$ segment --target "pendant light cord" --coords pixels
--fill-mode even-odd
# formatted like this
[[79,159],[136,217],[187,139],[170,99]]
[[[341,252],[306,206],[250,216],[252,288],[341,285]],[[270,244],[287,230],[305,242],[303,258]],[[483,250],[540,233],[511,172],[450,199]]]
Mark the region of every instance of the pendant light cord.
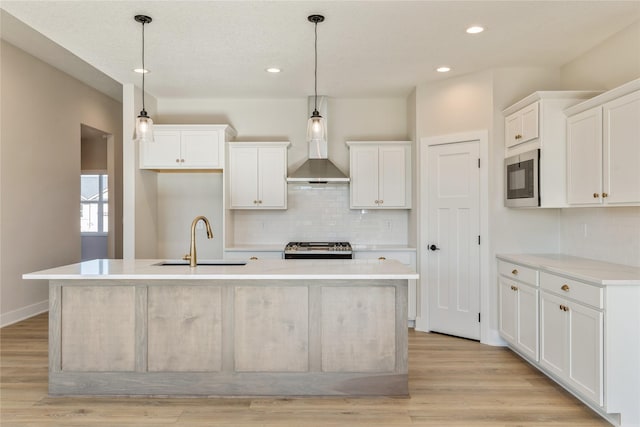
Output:
[[146,112],[145,105],[145,75],[147,71],[146,72],[145,63],[145,39],[144,35],[145,33],[144,29],[145,23],[144,21],[142,24],[142,101],[143,105],[142,106],[142,110]]
[[315,95],[314,104],[314,112],[318,113],[317,112],[317,55],[318,57],[317,48],[317,26],[318,22],[316,20],[315,25],[315,34],[314,49],[315,55],[314,76],[314,91]]

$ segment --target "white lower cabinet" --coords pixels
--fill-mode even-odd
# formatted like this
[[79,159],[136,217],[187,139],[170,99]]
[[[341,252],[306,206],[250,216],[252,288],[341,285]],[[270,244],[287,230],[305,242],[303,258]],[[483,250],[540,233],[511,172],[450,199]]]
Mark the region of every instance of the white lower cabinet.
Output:
[[[510,347],[613,424],[619,426],[640,427],[640,268],[559,255],[523,256],[498,257],[499,333]],[[520,257],[528,260],[527,266],[514,261]],[[533,268],[532,257],[541,265]],[[585,275],[593,279],[585,279]]]
[[[354,259],[377,259],[381,261],[394,259],[410,267],[414,270],[416,269],[416,251],[390,251],[364,250],[354,250]],[[417,313],[417,289],[416,280],[408,280],[408,321],[415,321]]]
[[543,291],[541,295],[541,348],[540,365],[563,380],[575,391],[600,407],[603,403],[603,315],[601,311],[556,295]]
[[498,280],[499,288],[499,331],[502,337],[523,355],[538,362],[538,301],[537,272],[524,267],[512,268],[515,266],[500,262],[500,271],[508,271],[513,275],[531,282],[517,281],[501,275]]

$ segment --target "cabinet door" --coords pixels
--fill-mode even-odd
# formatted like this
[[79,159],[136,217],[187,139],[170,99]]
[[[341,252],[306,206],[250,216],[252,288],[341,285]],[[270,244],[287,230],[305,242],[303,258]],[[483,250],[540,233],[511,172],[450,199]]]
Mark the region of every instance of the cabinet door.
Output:
[[156,130],[154,133],[154,142],[149,142],[141,143],[140,148],[140,168],[173,168],[180,167],[181,163],[180,142],[180,131]]
[[277,208],[286,209],[286,203],[287,187],[286,180],[286,170],[287,166],[286,155],[286,149],[281,147],[262,147],[258,149],[258,199],[260,208]]
[[505,148],[511,147],[520,143],[522,141],[520,140],[522,133],[522,119],[520,111],[518,111],[505,118]]
[[602,203],[602,107],[597,107],[567,118],[567,200],[570,205],[597,205]]
[[533,139],[538,138],[539,134],[539,119],[539,102],[536,102],[526,107],[521,110],[521,116],[522,136],[519,140],[519,143],[526,142]]
[[254,147],[229,147],[229,192],[230,208],[256,208],[258,199],[258,149]]
[[605,199],[606,204],[627,203],[640,203],[640,90],[603,105],[603,122],[604,130],[603,134],[604,192],[608,195]]
[[514,282],[507,280],[500,276],[498,280],[499,288],[499,330],[501,337],[515,346],[517,342],[517,293]]
[[222,167],[220,152],[219,134],[215,131],[181,131],[181,140],[182,166],[192,168],[205,168],[209,169]]
[[568,329],[568,319],[567,312],[561,308],[567,305],[565,300],[542,291],[540,300],[541,308],[540,313],[541,317],[540,346],[540,364],[549,371],[561,378],[565,379],[567,376],[566,372],[568,361],[569,342]]
[[532,359],[538,361],[538,291],[536,288],[522,284],[517,284],[518,289],[517,294],[518,299],[517,306],[517,346],[521,351]]
[[603,358],[603,315],[600,311],[578,304],[567,304],[568,308],[570,344],[569,354],[568,377],[571,386],[588,399],[600,406],[603,404]]
[[350,186],[351,208],[355,208],[378,207],[378,191],[379,187],[378,180],[378,146],[370,146],[352,147],[350,153],[350,159],[351,179]]
[[378,153],[378,182],[379,188],[378,193],[379,207],[396,208],[405,207],[407,203],[406,196],[406,152],[406,147],[402,146],[380,146]]

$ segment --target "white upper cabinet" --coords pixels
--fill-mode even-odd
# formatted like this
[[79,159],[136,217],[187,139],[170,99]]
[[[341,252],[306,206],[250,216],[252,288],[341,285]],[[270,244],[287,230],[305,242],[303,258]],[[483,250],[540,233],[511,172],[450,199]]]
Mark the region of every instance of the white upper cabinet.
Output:
[[347,143],[350,150],[350,208],[355,209],[365,208],[392,209],[411,209],[411,141],[403,141],[376,142],[370,141],[351,141]]
[[154,142],[140,143],[140,169],[224,169],[224,150],[225,142],[235,137],[235,130],[227,125],[154,125]]
[[586,91],[538,91],[517,102],[503,111],[505,118],[505,158],[517,155],[540,148],[539,172],[539,185],[540,207],[547,208],[567,207],[566,186],[566,118],[563,112],[566,108],[597,95],[602,92]]
[[228,193],[230,209],[287,209],[287,147],[291,144],[287,142],[235,142],[228,145],[228,153],[229,157],[228,166],[228,175],[229,189]]
[[535,102],[506,117],[505,122],[505,146],[510,147],[538,138],[539,133],[538,128],[539,106],[539,102]]
[[566,110],[567,117],[567,197],[569,205],[582,206],[640,206],[640,79],[634,81]]

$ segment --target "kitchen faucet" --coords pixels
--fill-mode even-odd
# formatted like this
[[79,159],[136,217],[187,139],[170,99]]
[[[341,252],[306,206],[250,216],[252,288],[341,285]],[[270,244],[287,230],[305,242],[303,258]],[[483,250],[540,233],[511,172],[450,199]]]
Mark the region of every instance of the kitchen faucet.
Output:
[[205,216],[197,216],[193,221],[191,225],[190,244],[190,253],[183,256],[183,260],[190,260],[190,267],[196,267],[197,265],[196,245],[195,232],[196,227],[197,223],[201,220],[205,223],[207,235],[208,240],[213,238],[213,233],[210,224],[208,220]]

